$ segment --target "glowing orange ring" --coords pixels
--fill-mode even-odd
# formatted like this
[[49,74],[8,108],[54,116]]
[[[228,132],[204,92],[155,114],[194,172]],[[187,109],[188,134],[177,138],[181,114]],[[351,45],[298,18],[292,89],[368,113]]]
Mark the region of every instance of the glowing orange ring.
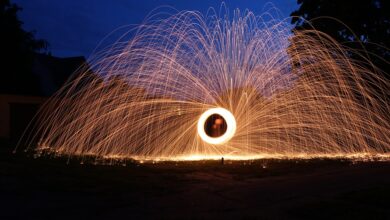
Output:
[[[234,135],[236,131],[236,122],[235,118],[231,112],[226,109],[222,108],[211,108],[213,109],[209,109],[202,114],[199,119],[197,124],[198,134],[201,138],[201,139],[207,143],[216,145],[225,143],[231,139]],[[219,137],[211,137],[205,133],[204,125],[207,119],[213,114],[217,114],[224,118],[226,122],[227,126],[226,132],[221,136]]]

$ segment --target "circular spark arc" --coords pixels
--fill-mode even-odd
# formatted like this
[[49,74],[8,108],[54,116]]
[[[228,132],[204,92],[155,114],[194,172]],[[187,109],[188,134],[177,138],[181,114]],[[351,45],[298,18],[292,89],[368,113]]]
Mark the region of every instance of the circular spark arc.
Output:
[[[199,119],[198,122],[197,126],[198,134],[201,138],[201,139],[207,143],[216,145],[225,143],[231,139],[234,135],[236,131],[236,121],[232,113],[226,109],[222,108],[211,108],[213,109],[209,109],[202,114]],[[214,115],[218,115],[222,117],[226,122],[227,127],[225,133],[224,131],[222,135],[217,135],[217,137],[212,137],[212,135],[207,134],[205,130],[205,125],[207,120]],[[221,123],[220,119],[216,119],[215,122],[217,124]]]
[[[38,124],[29,128],[20,145],[61,155],[94,156],[98,158],[134,158],[138,160],[155,159],[173,160],[223,158],[245,159],[266,157],[291,158],[342,157],[346,158],[357,157],[369,158],[379,155],[390,157],[390,83],[382,72],[371,64],[367,58],[356,50],[349,50],[324,33],[316,30],[297,30],[292,33],[288,22],[264,18],[249,11],[242,12],[236,10],[233,17],[220,14],[203,15],[198,12],[184,11],[158,19],[151,19],[139,27],[129,41],[126,36],[109,48],[103,50],[90,58],[88,64],[79,69],[68,83],[43,105],[37,117]],[[212,119],[213,112],[220,116]],[[359,58],[354,61],[349,54]],[[211,123],[206,121],[211,116]]]

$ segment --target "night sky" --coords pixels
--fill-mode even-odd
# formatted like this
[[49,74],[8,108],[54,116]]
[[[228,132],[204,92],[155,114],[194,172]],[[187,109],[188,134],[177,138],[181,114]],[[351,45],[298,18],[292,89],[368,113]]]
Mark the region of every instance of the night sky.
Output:
[[[171,6],[178,10],[196,10],[202,13],[206,13],[209,7],[219,8],[222,1],[200,0],[186,1],[188,0],[117,0],[113,1],[109,0],[13,0],[12,2],[17,4],[24,9],[19,13],[19,17],[24,23],[24,29],[36,31],[36,37],[44,39],[48,41],[50,45],[49,49],[54,56],[64,57],[71,56],[78,56],[82,55],[88,57],[96,47],[102,39],[116,29],[127,25],[140,24],[144,19],[152,10],[162,6]],[[226,0],[225,2],[230,10],[237,8],[241,10],[248,9],[258,14],[269,8],[271,4],[280,10],[281,16],[288,17],[290,13],[298,7],[295,0]]]

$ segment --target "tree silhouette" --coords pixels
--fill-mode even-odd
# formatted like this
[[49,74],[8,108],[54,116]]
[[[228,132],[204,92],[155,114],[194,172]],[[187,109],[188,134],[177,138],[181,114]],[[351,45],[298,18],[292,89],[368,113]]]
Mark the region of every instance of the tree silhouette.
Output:
[[11,4],[9,0],[0,0],[0,27],[1,31],[0,38],[1,68],[0,93],[16,94],[39,94],[39,90],[37,87],[38,83],[36,83],[37,79],[32,73],[32,66],[34,58],[34,54],[47,48],[47,41],[35,39],[33,32],[29,32],[22,29],[22,23],[18,18],[17,13],[22,9],[15,4]]
[[[385,71],[388,77],[390,77],[390,21],[390,1],[386,0],[297,0],[298,5],[300,5],[299,9],[291,13],[292,19],[291,23],[295,25],[295,30],[310,29],[314,28],[329,35],[342,44],[356,50],[369,52],[366,56],[368,56],[374,65]],[[311,21],[309,23],[304,21]],[[349,27],[353,32],[348,29]]]

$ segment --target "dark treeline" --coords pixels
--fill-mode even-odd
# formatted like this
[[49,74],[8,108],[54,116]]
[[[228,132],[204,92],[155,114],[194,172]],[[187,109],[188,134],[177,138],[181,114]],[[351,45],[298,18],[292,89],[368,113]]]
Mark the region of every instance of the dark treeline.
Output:
[[[386,0],[297,0],[299,9],[291,13],[292,18],[292,22],[295,26],[294,29],[298,30],[314,28],[331,36],[343,45],[353,49],[359,52],[363,55],[369,58],[374,65],[384,71],[387,77],[390,79],[390,12],[390,1]],[[353,58],[359,59],[359,57],[355,56]]]
[[48,48],[48,43],[44,40],[34,38],[34,32],[29,32],[22,29],[23,22],[19,20],[17,14],[22,9],[15,4],[13,4],[8,0],[0,0],[0,27],[1,31],[0,38],[0,60],[1,70],[0,93],[11,94],[32,94],[34,95],[39,94],[38,79],[32,73],[32,69],[35,53],[39,52],[43,52]]

